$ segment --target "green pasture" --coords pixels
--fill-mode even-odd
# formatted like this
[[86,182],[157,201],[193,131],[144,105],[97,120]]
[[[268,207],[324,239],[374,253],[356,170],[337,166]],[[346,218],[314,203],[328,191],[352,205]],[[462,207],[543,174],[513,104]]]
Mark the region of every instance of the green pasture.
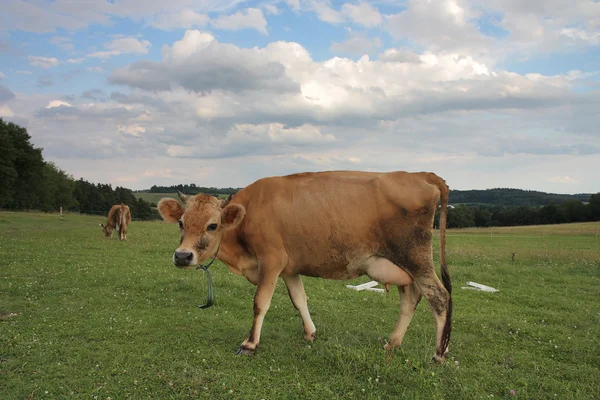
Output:
[[[206,299],[206,282],[202,271],[175,269],[170,258],[179,241],[178,226],[159,222],[134,222],[129,226],[127,242],[104,238],[98,225],[105,218],[67,214],[62,222],[57,215],[29,213],[0,213],[0,399],[369,399],[468,399],[511,398],[534,399],[600,399],[600,252],[599,223],[521,228],[448,231],[448,259],[453,282],[454,316],[449,358],[443,366],[429,362],[434,350],[434,320],[426,301],[421,301],[401,349],[387,355],[382,347],[396,323],[399,311],[397,293],[355,292],[344,285],[366,282],[368,277],[352,281],[329,281],[313,278],[304,279],[313,318],[317,328],[317,339],[312,345],[304,341],[301,319],[289,300],[283,281],[279,283],[264,324],[261,345],[254,357],[233,355],[251,327],[254,286],[217,263],[212,268],[216,305],[203,311],[194,305]],[[462,289],[470,280],[497,288],[496,294]]]

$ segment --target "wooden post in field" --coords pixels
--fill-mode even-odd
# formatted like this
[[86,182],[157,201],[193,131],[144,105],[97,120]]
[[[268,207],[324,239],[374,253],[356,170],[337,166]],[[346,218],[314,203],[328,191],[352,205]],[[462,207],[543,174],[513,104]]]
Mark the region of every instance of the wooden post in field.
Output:
[[63,220],[63,211],[61,206],[60,208],[60,212],[59,210],[60,214],[60,220]]

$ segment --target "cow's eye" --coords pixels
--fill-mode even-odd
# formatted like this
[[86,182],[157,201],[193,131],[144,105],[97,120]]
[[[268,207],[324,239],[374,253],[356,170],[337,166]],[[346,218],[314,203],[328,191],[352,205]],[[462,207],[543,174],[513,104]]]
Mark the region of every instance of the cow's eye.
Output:
[[182,229],[183,229],[183,223],[180,219],[178,222],[179,227]]
[[218,224],[214,223],[207,226],[207,231],[215,231],[217,229],[217,225]]

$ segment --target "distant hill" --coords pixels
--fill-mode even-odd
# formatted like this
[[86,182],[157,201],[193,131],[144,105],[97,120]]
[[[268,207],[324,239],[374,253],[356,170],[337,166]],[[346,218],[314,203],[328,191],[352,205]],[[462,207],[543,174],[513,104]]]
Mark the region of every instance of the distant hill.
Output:
[[[583,202],[588,202],[592,194],[584,193],[571,195],[567,194],[556,194],[537,191],[505,188],[493,188],[495,189],[477,190],[451,190],[449,202],[454,205],[462,204],[469,205],[526,206],[545,206],[552,202],[560,204],[568,200],[579,200]],[[231,188],[201,187],[194,184],[180,184],[169,186],[153,186],[149,189],[145,190],[135,191],[136,197],[143,198],[147,201],[155,203],[163,197],[176,197],[177,189],[186,194],[194,195],[192,194],[203,193],[223,197],[241,190],[241,188]]]
[[159,186],[153,185],[150,189],[134,191],[134,193],[158,193],[162,194],[167,193],[177,193],[178,190],[185,194],[192,195],[196,194],[201,193],[212,195],[228,195],[232,193],[235,193],[242,188],[232,188],[230,187],[226,188],[206,187],[198,186],[193,183],[191,184],[182,184],[167,186]]
[[513,206],[545,206],[552,202],[559,204],[569,200],[579,200],[583,202],[588,202],[592,194],[576,194],[572,195],[566,194],[555,194],[536,191],[504,188],[494,188],[496,189],[478,190],[450,190],[449,204],[483,205],[482,204],[490,205]]

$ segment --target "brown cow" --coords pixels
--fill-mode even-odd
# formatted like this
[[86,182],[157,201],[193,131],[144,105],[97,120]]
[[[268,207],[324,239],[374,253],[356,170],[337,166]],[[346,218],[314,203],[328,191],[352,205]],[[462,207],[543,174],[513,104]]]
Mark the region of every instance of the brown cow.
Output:
[[[451,283],[445,259],[445,240],[446,218],[449,189],[444,180],[432,173],[331,171],[315,173],[306,173],[260,179],[223,202],[209,195],[180,196],[185,203],[185,210],[176,199],[163,198],[157,206],[161,215],[166,221],[180,224],[181,241],[172,258],[177,267],[191,267],[216,255],[232,272],[242,275],[257,287],[254,299],[254,320],[249,334],[238,350],[238,354],[252,354],[258,346],[264,317],[269,307],[278,277],[282,276],[292,302],[301,314],[306,340],[314,341],[316,330],[307,307],[307,299],[300,275],[345,280],[365,275],[381,283],[397,285],[400,296],[400,317],[385,349],[390,350],[400,345],[422,294],[428,301],[435,317],[437,330],[435,359],[443,363],[448,349],[451,327]],[[440,234],[440,255],[442,284],[436,275],[432,251],[432,226],[438,201],[441,201]]]
[[119,240],[127,240],[127,226],[131,221],[131,217],[130,208],[122,202],[120,205],[116,205],[112,206],[108,214],[107,220],[106,224],[99,224],[103,229],[105,237],[112,237],[113,229],[116,229],[119,233]]

